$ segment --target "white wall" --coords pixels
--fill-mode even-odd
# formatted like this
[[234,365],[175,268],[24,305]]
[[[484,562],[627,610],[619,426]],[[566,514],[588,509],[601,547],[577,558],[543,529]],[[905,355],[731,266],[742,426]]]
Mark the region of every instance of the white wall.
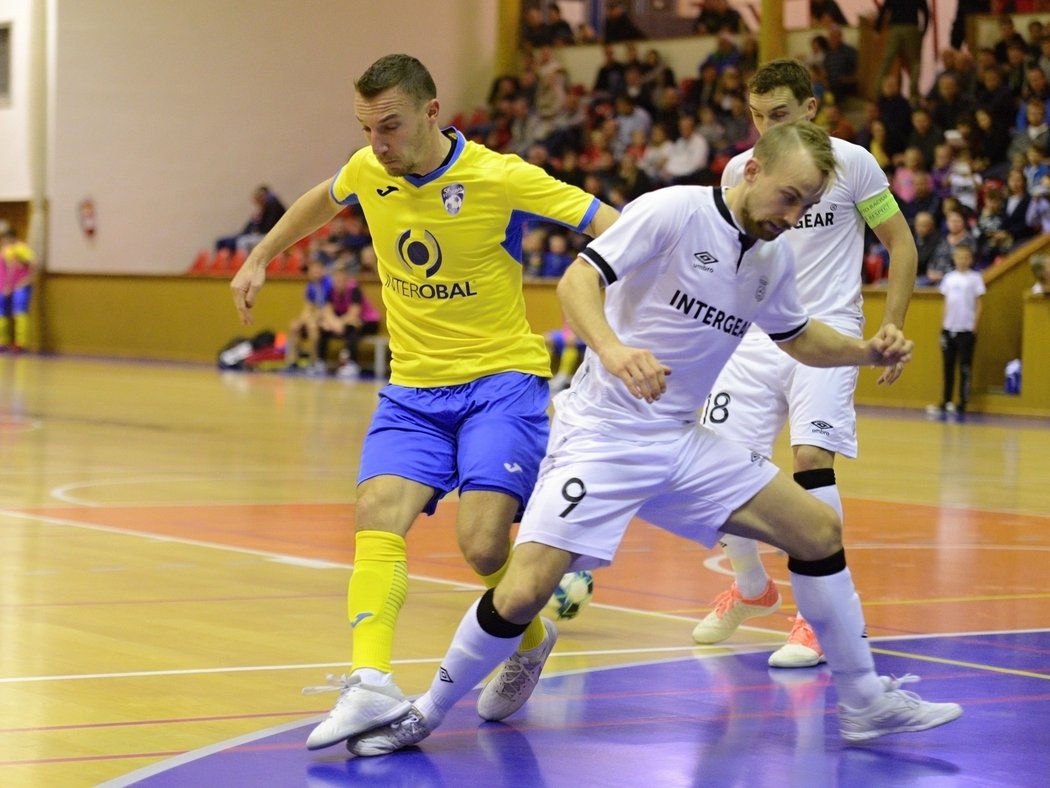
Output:
[[32,187],[30,138],[31,130],[31,118],[29,106],[30,84],[29,65],[32,61],[30,48],[31,44],[32,4],[26,0],[0,0],[0,24],[10,24],[11,36],[10,44],[12,64],[10,72],[11,97],[9,101],[0,100],[0,187],[0,201],[22,202],[30,200]]
[[[259,183],[268,183],[287,204],[312,185],[330,176],[364,140],[352,112],[353,81],[377,56],[402,50],[420,58],[433,72],[446,117],[484,100],[495,67],[497,6],[487,0],[444,0],[439,6],[414,0],[51,0],[52,42],[47,193],[50,201],[48,269],[67,272],[172,273],[186,269],[198,249],[211,246],[215,237],[240,230],[250,211],[250,194]],[[89,196],[95,203],[99,226],[93,239],[80,232],[76,205]],[[0,0],[0,10],[19,1]]]

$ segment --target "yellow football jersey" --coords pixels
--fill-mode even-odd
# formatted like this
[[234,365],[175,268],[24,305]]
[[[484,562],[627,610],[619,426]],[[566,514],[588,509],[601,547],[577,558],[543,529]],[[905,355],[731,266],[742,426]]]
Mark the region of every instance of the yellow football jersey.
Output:
[[595,197],[557,180],[517,156],[500,154],[467,140],[452,127],[444,132],[455,142],[451,154],[439,168],[428,175],[396,177],[386,173],[369,146],[356,151],[334,179],[331,196],[341,204],[360,204],[369,227],[377,257],[392,354],[391,382],[416,388],[462,384],[498,372],[513,371],[549,376],[550,364],[544,341],[527,323],[522,285],[521,242],[526,223],[549,220],[579,232],[588,225],[600,205]]

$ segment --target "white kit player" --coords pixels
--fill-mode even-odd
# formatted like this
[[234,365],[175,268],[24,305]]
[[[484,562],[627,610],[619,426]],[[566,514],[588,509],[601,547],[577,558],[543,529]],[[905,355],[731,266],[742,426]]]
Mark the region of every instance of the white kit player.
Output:
[[[767,335],[753,326],[721,374],[705,406],[703,423],[722,435],[742,443],[766,457],[771,457],[774,443],[785,422],[789,422],[795,481],[817,498],[832,506],[842,518],[842,506],[833,468],[836,454],[857,457],[856,417],[853,399],[858,376],[857,368],[814,369],[803,365],[779,351]],[[890,253],[889,282],[882,324],[902,328],[916,278],[917,254],[912,234],[891,192],[885,175],[870,152],[859,146],[833,137],[832,146],[838,167],[835,179],[822,198],[785,236],[795,253],[797,291],[809,314],[842,332],[859,338],[863,331],[861,279],[865,225],[869,226]],[[720,542],[731,563],[735,578],[732,586],[715,600],[712,612],[693,629],[693,640],[704,645],[727,639],[745,619],[774,612],[780,607],[780,593],[762,565],[756,541],[727,534]],[[796,60],[780,59],[761,66],[749,84],[749,107],[760,136],[779,123],[813,118],[817,110],[809,70]],[[826,661],[820,642],[802,615],[796,616],[786,644],[771,655],[768,663],[774,667],[809,667]],[[722,186],[731,186],[740,181],[751,150],[734,157],[723,171]],[[900,375],[901,366],[885,370],[878,383],[892,384]]]
[[357,755],[381,755],[421,741],[439,725],[453,705],[514,651],[522,633],[568,571],[609,565],[630,522],[636,515],[688,539],[712,545],[723,531],[764,540],[786,551],[796,598],[824,642],[838,695],[840,734],[849,741],[862,741],[890,733],[925,730],[960,716],[958,704],[926,702],[899,687],[903,680],[877,676],[864,628],[863,616],[842,549],[840,519],[832,508],[809,495],[764,457],[697,424],[697,414],[717,375],[753,322],[763,328],[784,351],[802,362],[821,365],[892,365],[908,361],[913,344],[891,325],[866,342],[838,332],[808,316],[797,294],[790,246],[774,240],[799,220],[832,180],[836,166],[827,134],[810,122],[778,125],[758,141],[741,183],[725,192],[711,187],[679,186],[648,193],[627,206],[618,222],[583,250],[557,285],[566,319],[590,349],[570,388],[559,395],[550,441],[505,576],[465,614],[429,690],[399,719],[349,740],[347,748]]

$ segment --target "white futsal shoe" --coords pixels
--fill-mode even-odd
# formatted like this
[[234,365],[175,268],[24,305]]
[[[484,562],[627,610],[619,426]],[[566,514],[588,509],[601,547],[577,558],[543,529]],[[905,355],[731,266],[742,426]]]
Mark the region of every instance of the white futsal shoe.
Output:
[[340,695],[328,717],[313,729],[306,742],[307,749],[314,750],[327,747],[374,728],[385,725],[401,717],[411,710],[411,703],[393,682],[385,685],[372,685],[363,683],[358,675],[328,677],[329,684],[302,690],[305,694],[328,691],[339,691]]
[[852,709],[842,704],[838,706],[840,734],[848,742],[862,742],[893,733],[922,731],[951,722],[963,714],[962,707],[955,703],[936,703],[924,701],[916,693],[900,689],[901,684],[919,682],[919,677],[909,674],[899,678],[880,676],[885,688],[884,694],[865,709]]
[[557,640],[557,630],[553,622],[545,618],[540,619],[547,633],[544,641],[539,645],[527,651],[517,651],[503,663],[498,673],[487,684],[478,698],[477,711],[482,718],[489,721],[498,721],[506,718],[522,707],[534,691],[545,663]]

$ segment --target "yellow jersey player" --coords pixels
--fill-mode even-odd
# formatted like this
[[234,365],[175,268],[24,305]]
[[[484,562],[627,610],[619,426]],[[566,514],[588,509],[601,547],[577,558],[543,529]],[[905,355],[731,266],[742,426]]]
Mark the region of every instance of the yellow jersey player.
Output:
[[[356,552],[347,600],[354,652],[351,673],[336,682],[341,695],[328,717],[309,734],[307,748],[326,747],[402,716],[411,706],[393,681],[391,661],[394,629],[407,589],[406,534],[420,512],[433,513],[438,499],[458,488],[457,538],[464,556],[487,587],[494,587],[504,572],[510,553],[509,531],[528,501],[546,445],[549,362],[543,339],[531,331],[525,317],[520,250],[524,224],[543,219],[595,237],[619,216],[614,209],[513,156],[502,155],[466,140],[458,130],[438,126],[439,104],[432,76],[416,58],[390,54],[373,63],[355,84],[355,112],[368,141],[335,175],[301,196],[249,256],[231,283],[235,304],[247,324],[270,259],[328,221],[348,204],[360,204],[373,237],[392,354],[390,385],[383,388],[362,451],[356,506]],[[486,719],[503,719],[527,700],[557,636],[552,623],[537,618],[528,626],[520,647],[479,698],[478,711]]]
[[34,252],[25,242],[20,240],[12,228],[5,226],[0,236],[0,350],[9,350],[14,353],[24,352],[28,345],[29,313],[36,262]]

